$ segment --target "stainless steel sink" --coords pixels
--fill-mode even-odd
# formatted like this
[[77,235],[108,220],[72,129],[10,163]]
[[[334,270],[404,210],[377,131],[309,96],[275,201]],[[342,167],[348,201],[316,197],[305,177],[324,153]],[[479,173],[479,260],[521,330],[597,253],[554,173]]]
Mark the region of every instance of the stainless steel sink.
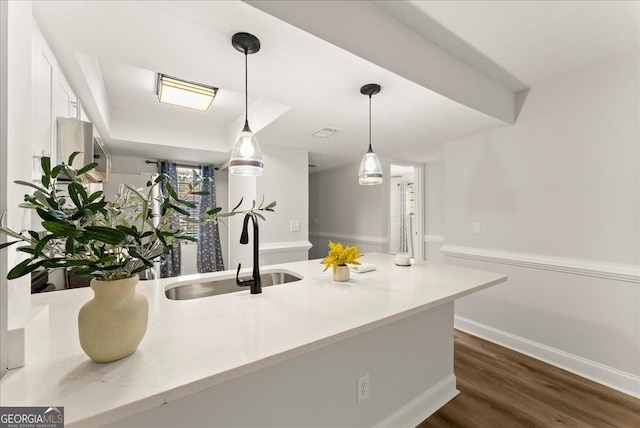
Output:
[[[242,288],[237,286],[235,277],[230,278],[216,279],[209,281],[182,285],[178,284],[170,286],[165,290],[165,294],[168,299],[177,300],[186,300],[236,292],[244,290],[248,290],[248,288]],[[265,287],[302,280],[302,277],[290,272],[277,271],[264,273],[260,275],[262,287]]]

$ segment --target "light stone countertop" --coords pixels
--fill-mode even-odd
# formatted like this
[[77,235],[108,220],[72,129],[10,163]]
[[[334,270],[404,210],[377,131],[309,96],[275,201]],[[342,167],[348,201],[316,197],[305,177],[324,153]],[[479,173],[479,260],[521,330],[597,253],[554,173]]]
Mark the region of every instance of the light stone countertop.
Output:
[[353,273],[347,283],[332,282],[330,271],[324,272],[319,260],[306,261],[261,267],[261,273],[277,270],[287,270],[302,276],[304,280],[263,288],[263,294],[251,295],[248,290],[191,300],[175,301],[166,298],[164,292],[166,286],[179,281],[235,277],[235,272],[229,271],[139,282],[137,289],[149,299],[149,323],[146,335],[135,353],[119,361],[103,364],[92,362],[80,348],[77,333],[77,315],[81,306],[94,296],[90,288],[77,289],[32,295],[32,305],[48,305],[50,318],[49,337],[45,338],[28,365],[8,372],[0,381],[0,406],[65,406],[65,426],[86,426],[103,425],[186,396],[232,379],[298,356],[499,283],[507,280],[505,275],[442,264],[423,262],[407,267],[396,266],[392,255],[368,252],[360,261],[377,265],[377,270],[361,274]]

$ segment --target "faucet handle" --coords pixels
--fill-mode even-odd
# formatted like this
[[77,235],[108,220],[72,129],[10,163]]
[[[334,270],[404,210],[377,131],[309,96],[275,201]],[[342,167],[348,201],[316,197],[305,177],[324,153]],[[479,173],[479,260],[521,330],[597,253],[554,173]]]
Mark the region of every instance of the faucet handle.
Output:
[[255,279],[252,277],[246,277],[242,279],[239,278],[239,274],[241,269],[241,264],[239,263],[236,275],[236,282],[237,286],[242,287],[252,286],[255,282]]
[[241,269],[241,263],[239,263],[238,266],[236,276],[236,282],[237,286],[243,286],[239,278],[239,274]]

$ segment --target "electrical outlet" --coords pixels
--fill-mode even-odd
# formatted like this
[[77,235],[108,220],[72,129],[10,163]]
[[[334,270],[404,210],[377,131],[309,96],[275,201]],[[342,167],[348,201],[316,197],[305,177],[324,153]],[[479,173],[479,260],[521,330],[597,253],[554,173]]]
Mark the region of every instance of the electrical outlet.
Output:
[[370,394],[370,378],[369,374],[368,374],[358,379],[357,384],[357,402],[359,403],[369,398]]
[[301,226],[300,221],[296,221],[292,220],[291,222],[290,220],[290,231],[293,232],[300,232],[301,228]]

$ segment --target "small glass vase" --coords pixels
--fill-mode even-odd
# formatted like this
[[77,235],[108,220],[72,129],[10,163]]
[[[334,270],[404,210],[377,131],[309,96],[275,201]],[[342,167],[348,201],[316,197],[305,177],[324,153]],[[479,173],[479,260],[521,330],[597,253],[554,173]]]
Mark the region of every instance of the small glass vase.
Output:
[[333,272],[333,280],[339,282],[344,282],[349,280],[350,278],[350,271],[348,266],[346,265],[340,265],[336,267],[336,268]]

